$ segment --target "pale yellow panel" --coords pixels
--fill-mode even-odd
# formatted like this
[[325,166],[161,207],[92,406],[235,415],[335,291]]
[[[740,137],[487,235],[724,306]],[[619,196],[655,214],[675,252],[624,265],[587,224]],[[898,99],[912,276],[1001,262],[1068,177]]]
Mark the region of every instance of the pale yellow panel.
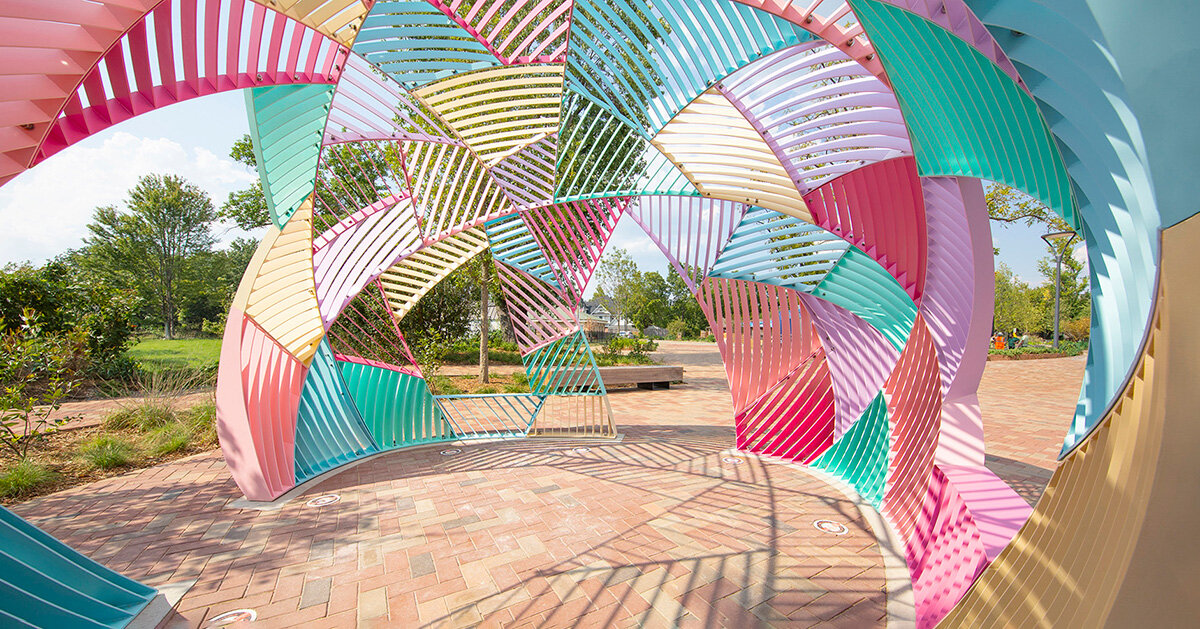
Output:
[[486,249],[488,245],[488,239],[482,229],[471,229],[420,250],[388,269],[379,278],[391,310],[397,321],[403,318],[420,299],[457,268]]
[[940,626],[947,627],[1130,627],[1152,619],[1151,626],[1194,626],[1200,617],[1199,576],[1200,550],[1194,542],[1200,511],[1195,488],[1200,477],[1200,421],[1196,421],[1200,389],[1195,384],[1200,346],[1194,315],[1200,308],[1200,284],[1193,270],[1200,265],[1200,218],[1193,218],[1163,232],[1160,278],[1152,327],[1141,358],[1118,401],[1108,411],[1094,432],[1061,462],[1029,521]]
[[247,314],[267,333],[305,364],[309,363],[325,332],[319,313],[312,262],[312,208],[311,199],[304,202],[282,229],[272,226],[263,240],[247,268],[232,305]]
[[710,90],[688,105],[655,136],[653,142],[692,182],[704,196],[746,203],[777,211],[811,222],[811,216],[800,192],[777,157],[760,134],[726,98],[715,90]]
[[429,106],[466,142],[482,161],[490,166],[507,156],[557,131],[560,117],[564,66],[560,64],[533,64],[497,67],[459,75],[425,85],[414,92]]
[[367,5],[360,0],[254,0],[314,29],[347,46],[352,44],[368,10]]

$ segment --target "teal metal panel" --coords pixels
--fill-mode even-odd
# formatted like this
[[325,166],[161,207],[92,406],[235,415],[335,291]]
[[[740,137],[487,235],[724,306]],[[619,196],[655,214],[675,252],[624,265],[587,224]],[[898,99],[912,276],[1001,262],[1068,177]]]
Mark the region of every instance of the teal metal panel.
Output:
[[889,445],[888,432],[889,425],[886,401],[881,391],[850,429],[823,454],[810,464],[814,467],[824,470],[851,484],[859,494],[877,508],[881,507],[887,474]]
[[424,379],[408,374],[376,366],[344,361],[339,361],[342,375],[371,435],[382,450],[422,443],[452,440],[457,437],[430,391]]
[[295,441],[295,471],[297,484],[331,469],[379,450],[352,399],[343,380],[327,340],[322,340],[307,374],[301,396],[298,414]]
[[772,210],[751,208],[733,232],[718,259],[709,271],[708,276],[753,281],[788,287],[807,293],[812,291],[843,256],[851,245],[839,236],[817,226]]
[[578,0],[573,5],[566,79],[568,87],[609,111],[631,128],[640,130],[649,139],[695,97],[735,70],[778,49],[813,40],[813,36],[798,25],[739,3],[720,0]]
[[484,225],[490,244],[492,254],[496,260],[518,269],[560,290],[561,286],[554,271],[540,245],[530,231],[522,216],[518,214],[513,214],[489,221]]
[[[1158,98],[1188,81],[1197,86],[1196,72],[1177,72],[1162,51],[1181,43],[1156,31],[1168,25],[1162,20],[1133,21],[1137,24],[1155,24],[1155,52],[1147,55],[1142,41],[1133,51],[1128,40],[1114,47],[1113,40],[1127,39],[1125,9],[1110,12],[1078,0],[1048,3],[1025,0],[1010,0],[1004,3],[968,2],[1005,50],[1028,85],[1062,149],[1066,165],[1074,184],[1088,253],[1093,305],[1087,371],[1076,410],[1061,451],[1065,455],[1093,429],[1109,404],[1121,391],[1128,373],[1140,356],[1141,331],[1147,327],[1153,304],[1158,258],[1157,229],[1185,216],[1165,214],[1185,207],[1164,203],[1160,195],[1169,190],[1184,190],[1193,197],[1190,170],[1180,169],[1170,176],[1150,176],[1155,159],[1147,140],[1147,127],[1156,128],[1159,138],[1186,148],[1195,161],[1196,125],[1180,126],[1172,113],[1182,111],[1175,102]],[[1127,73],[1129,64],[1158,63],[1173,76],[1170,80],[1145,80],[1143,72]],[[1172,28],[1187,20],[1198,22],[1189,12],[1173,11]],[[1180,161],[1159,162],[1155,175],[1179,167]],[[1094,20],[1109,20],[1113,28],[1103,32]],[[1137,12],[1151,11],[1139,2]],[[1139,99],[1147,109],[1137,113]]]
[[315,185],[323,132],[335,88],[329,85],[300,84],[255,88],[246,91],[247,109],[251,134],[260,177],[272,219],[277,226],[282,226],[314,189]]
[[917,312],[917,306],[898,281],[873,259],[855,246],[850,246],[812,293],[855,314],[874,327],[897,349],[903,349],[914,324]]
[[1077,229],[1080,225],[1069,180],[1060,151],[1033,99],[991,60],[946,29],[908,11],[874,0],[849,0],[882,61],[904,114],[920,176],[967,176],[1001,182],[1021,190],[1044,203]]
[[458,73],[500,65],[500,61],[482,44],[471,36],[440,10],[424,0],[377,1],[365,19],[352,49],[406,86],[410,88]]
[[114,628],[125,627],[157,595],[157,591],[108,569],[75,551],[6,509],[0,506],[0,626],[23,627],[47,627]]

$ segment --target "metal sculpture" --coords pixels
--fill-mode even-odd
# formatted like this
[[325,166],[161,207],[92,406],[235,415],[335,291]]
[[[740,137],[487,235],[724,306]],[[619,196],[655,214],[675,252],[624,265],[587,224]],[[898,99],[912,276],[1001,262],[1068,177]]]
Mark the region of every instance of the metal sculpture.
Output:
[[[1165,0],[1128,12],[1073,0],[1050,7],[1034,0],[513,0],[141,0],[79,1],[53,6],[1,1],[0,184],[85,136],[150,109],[223,90],[245,89],[256,156],[274,224],[251,263],[228,316],[218,383],[219,432],[228,467],[246,497],[266,501],[338,465],[390,449],[454,439],[540,434],[613,436],[615,423],[575,310],[616,223],[626,213],[647,232],[699,300],[719,343],[734,397],[737,447],[818,467],[842,479],[885,516],[905,545],[919,625],[1090,625],[1136,617],[1139,591],[1165,615],[1194,607],[1154,562],[1199,514],[1162,502],[1199,468],[1178,444],[1197,445],[1198,429],[1169,415],[1198,395],[1185,381],[1187,348],[1198,351],[1185,314],[1195,300],[1196,219],[1175,173],[1197,166],[1195,127],[1161,103],[1184,102],[1200,85],[1143,42],[1154,41],[1181,58],[1200,15]],[[976,391],[982,371],[992,298],[991,244],[980,179],[1005,182],[1044,202],[1084,235],[1091,262],[1094,308],[1087,378],[1063,448],[1063,462],[1029,524],[1030,508],[984,466],[984,438]],[[434,285],[484,250],[491,251],[530,380],[529,394],[433,396],[397,324]],[[49,596],[5,568],[0,585],[33,602],[18,613],[33,618]],[[1179,27],[1175,40],[1155,30],[1161,18]]]

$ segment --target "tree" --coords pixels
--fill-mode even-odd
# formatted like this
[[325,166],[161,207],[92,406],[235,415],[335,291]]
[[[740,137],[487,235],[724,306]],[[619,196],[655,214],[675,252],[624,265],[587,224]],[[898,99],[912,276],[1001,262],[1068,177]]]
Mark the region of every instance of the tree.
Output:
[[218,219],[232,221],[244,230],[251,231],[269,225],[271,220],[267,201],[261,185],[261,180],[257,179],[257,161],[254,153],[250,135],[246,134],[232,145],[229,155],[232,159],[248,167],[256,176],[255,182],[247,189],[231,192],[217,214]]
[[1072,231],[1066,221],[1056,214],[1051,209],[1032,198],[1010,187],[997,183],[991,183],[985,193],[985,201],[990,219],[997,222],[1010,223],[1020,222],[1027,226],[1042,225],[1049,231]]
[[[685,335],[691,337],[698,337],[708,326],[707,318],[702,308],[684,279],[679,273],[672,270],[666,276],[671,317],[682,321],[685,327]],[[687,272],[691,273],[693,269],[685,268]],[[699,276],[699,272],[692,275]]]
[[480,381],[488,384],[490,364],[489,357],[490,327],[489,298],[492,292],[500,293],[499,278],[493,271],[494,265],[490,249],[484,251],[469,261],[464,267],[479,293],[479,355]]
[[166,339],[173,339],[180,300],[180,286],[191,270],[191,256],[211,250],[214,240],[208,228],[216,217],[211,201],[204,191],[180,177],[169,175],[146,175],[130,192],[124,212],[110,206],[98,208],[88,228],[91,234],[85,241],[98,272],[118,284],[131,286],[157,307]]
[[599,287],[608,299],[606,306],[612,315],[617,319],[619,324],[628,319],[634,296],[633,292],[639,273],[636,264],[625,249],[615,248],[604,255],[601,260],[597,272]]
[[640,331],[652,325],[665,326],[670,316],[670,303],[668,293],[668,285],[660,273],[656,271],[648,271],[636,275],[636,279],[630,289],[629,319]]
[[1039,317],[1035,307],[1035,292],[1024,282],[1016,278],[1009,267],[1001,263],[995,271],[995,304],[993,328],[998,331],[1006,332],[1015,329],[1025,333],[1035,329],[1039,324]]

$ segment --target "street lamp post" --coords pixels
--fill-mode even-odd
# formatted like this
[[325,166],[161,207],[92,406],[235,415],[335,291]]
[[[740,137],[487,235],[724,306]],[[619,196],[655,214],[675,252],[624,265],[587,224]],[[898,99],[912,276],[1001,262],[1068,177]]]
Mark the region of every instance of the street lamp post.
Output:
[[1054,241],[1064,238],[1069,238],[1066,245],[1069,246],[1076,236],[1075,232],[1069,231],[1061,231],[1045,234],[1040,237],[1050,246],[1054,254],[1056,263],[1055,278],[1055,299],[1054,314],[1053,337],[1053,349],[1059,349],[1060,312],[1060,278],[1061,272],[1062,256],[1054,245]]

